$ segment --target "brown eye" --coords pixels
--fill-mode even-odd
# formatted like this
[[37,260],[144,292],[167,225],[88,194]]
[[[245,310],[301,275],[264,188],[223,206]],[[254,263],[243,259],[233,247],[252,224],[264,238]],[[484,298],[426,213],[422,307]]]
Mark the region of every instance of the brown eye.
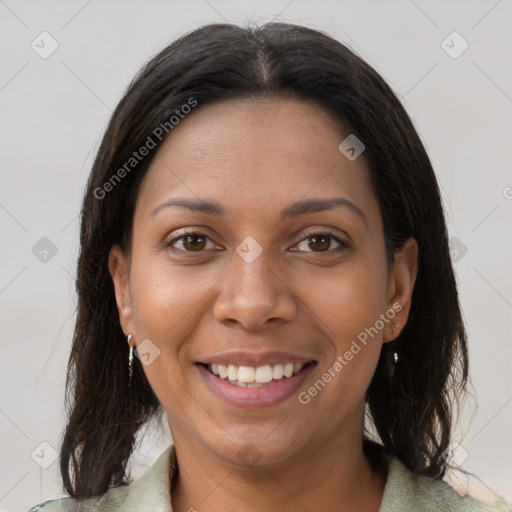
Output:
[[205,239],[206,238],[195,235],[191,235],[189,236],[183,237],[184,241],[183,242],[183,246],[188,250],[195,251],[199,251],[203,249],[205,245]]
[[331,244],[331,238],[323,235],[317,236],[316,235],[309,238],[313,242],[310,242],[309,247],[318,249],[322,252],[329,249],[329,248]]
[[186,252],[201,252],[205,247],[209,238],[201,233],[189,233],[184,235],[177,237],[168,242],[166,245],[172,249],[177,251]]
[[[298,243],[299,251],[319,253],[327,253],[349,248],[349,244],[337,236],[329,232],[321,232],[317,233],[313,233]],[[333,248],[333,241],[338,246]],[[299,249],[302,244],[303,249]]]

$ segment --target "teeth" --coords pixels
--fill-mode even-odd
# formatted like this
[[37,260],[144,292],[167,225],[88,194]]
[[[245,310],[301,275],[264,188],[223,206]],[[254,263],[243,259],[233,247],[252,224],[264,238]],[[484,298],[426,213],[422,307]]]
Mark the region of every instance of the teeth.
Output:
[[294,369],[294,364],[290,363],[284,365],[284,368],[283,373],[284,371],[284,376],[289,378],[290,377],[293,375]]
[[237,367],[233,365],[229,365],[227,371],[229,380],[231,380],[236,381],[238,377],[238,369]]
[[220,378],[224,379],[227,378],[228,375],[227,370],[228,366],[219,364],[218,366],[219,374]]
[[273,377],[273,374],[271,366],[267,365],[266,366],[262,366],[257,368],[255,374],[255,379],[254,379],[256,383],[267,383],[271,381]]
[[234,385],[242,387],[260,387],[274,383],[272,381],[280,380],[284,377],[289,378],[298,373],[305,365],[301,363],[287,363],[283,364],[267,365],[256,367],[215,364],[208,365],[208,369],[214,374]]
[[238,369],[238,375],[237,379],[239,382],[250,383],[254,382],[255,376],[255,370],[253,367],[241,366]]
[[246,383],[240,382],[237,380],[234,381],[228,380],[229,383],[240,387],[246,387],[251,388],[262,387],[266,385],[267,384],[259,383]]
[[284,373],[283,371],[284,369],[282,364],[277,364],[273,366],[273,373],[272,375],[273,379],[279,380],[280,379],[283,377]]

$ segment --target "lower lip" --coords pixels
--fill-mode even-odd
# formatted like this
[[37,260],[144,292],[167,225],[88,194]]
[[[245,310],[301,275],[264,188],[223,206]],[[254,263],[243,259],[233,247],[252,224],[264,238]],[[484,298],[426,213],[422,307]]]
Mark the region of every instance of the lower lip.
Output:
[[309,364],[296,374],[289,378],[285,377],[278,381],[267,386],[251,388],[241,387],[230,383],[213,374],[203,364],[197,364],[198,369],[203,377],[211,387],[215,393],[228,403],[235,406],[243,408],[251,408],[266,407],[274,405],[284,401],[296,393],[306,378],[316,365],[314,364]]

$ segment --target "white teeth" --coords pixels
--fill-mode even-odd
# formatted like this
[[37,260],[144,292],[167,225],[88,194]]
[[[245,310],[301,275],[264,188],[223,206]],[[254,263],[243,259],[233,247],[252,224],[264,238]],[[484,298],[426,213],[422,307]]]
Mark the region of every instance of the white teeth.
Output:
[[227,378],[228,375],[227,370],[228,367],[225,365],[219,364],[218,366],[219,374],[220,378],[224,379]]
[[208,365],[208,367],[213,374],[218,376],[222,379],[226,379],[232,384],[242,387],[260,387],[272,384],[276,381],[284,377],[289,378],[301,371],[304,366],[302,363],[287,363],[285,364],[265,365],[257,367],[229,365],[215,364]]
[[238,377],[238,367],[234,366],[235,365],[229,364],[227,369],[228,379],[231,380],[236,381]]
[[273,377],[273,374],[271,366],[267,365],[266,366],[262,366],[257,368],[255,374],[255,379],[254,379],[256,383],[267,383],[271,381]]
[[241,366],[238,369],[238,375],[237,379],[239,382],[250,383],[254,382],[255,374],[255,370],[253,367]]
[[290,377],[293,375],[294,369],[294,365],[293,363],[289,363],[284,365],[284,376],[289,378]]
[[241,387],[246,387],[251,388],[262,387],[266,385],[267,384],[261,383],[246,383],[238,381],[239,380],[233,381],[229,380],[228,382],[231,384]]
[[272,374],[273,379],[274,379],[278,380],[282,378],[284,374],[284,369],[283,364],[277,364],[273,366],[273,376]]

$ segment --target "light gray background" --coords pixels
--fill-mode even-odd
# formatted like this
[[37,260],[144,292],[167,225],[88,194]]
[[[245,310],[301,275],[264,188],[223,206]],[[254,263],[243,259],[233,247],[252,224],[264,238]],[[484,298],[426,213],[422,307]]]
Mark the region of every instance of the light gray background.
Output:
[[[0,72],[1,152],[0,217],[1,228],[0,277],[1,330],[0,372],[0,510],[24,510],[44,499],[61,495],[57,461],[44,470],[34,460],[50,462],[52,450],[43,441],[57,449],[63,423],[63,388],[75,309],[74,274],[78,244],[78,214],[84,184],[108,118],[133,74],[153,54],[181,34],[207,22],[261,23],[275,19],[303,24],[326,31],[351,47],[383,75],[402,98],[415,122],[429,152],[441,186],[450,233],[468,248],[465,255],[455,255],[460,294],[470,340],[471,374],[479,408],[471,401],[463,416],[458,438],[468,455],[462,467],[476,473],[479,479],[453,481],[460,487],[470,485],[475,493],[512,495],[512,277],[511,272],[512,176],[511,171],[512,63],[512,1],[328,1],[280,0],[273,2],[211,0],[167,1],[26,1],[0,0],[0,45],[2,56]],[[168,435],[151,434],[145,437],[133,465],[135,477],[170,443]],[[60,46],[48,59],[42,59],[30,46],[43,30],[49,32]],[[455,30],[468,42],[469,48],[455,60],[446,53],[440,43]],[[48,237],[59,250],[44,263],[31,250],[42,237]],[[446,42],[456,51],[462,47],[453,37]]]

